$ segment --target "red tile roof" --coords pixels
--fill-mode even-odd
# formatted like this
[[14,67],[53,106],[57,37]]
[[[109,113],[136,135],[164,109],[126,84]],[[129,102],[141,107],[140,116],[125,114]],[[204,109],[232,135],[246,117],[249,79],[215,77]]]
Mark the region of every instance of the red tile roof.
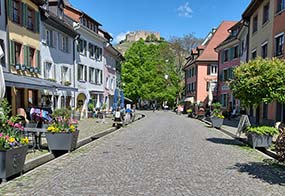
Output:
[[228,29],[237,23],[233,21],[223,21],[217,29],[211,38],[208,42],[203,52],[197,59],[197,61],[218,61],[218,54],[215,50],[215,48],[229,36],[229,34]]

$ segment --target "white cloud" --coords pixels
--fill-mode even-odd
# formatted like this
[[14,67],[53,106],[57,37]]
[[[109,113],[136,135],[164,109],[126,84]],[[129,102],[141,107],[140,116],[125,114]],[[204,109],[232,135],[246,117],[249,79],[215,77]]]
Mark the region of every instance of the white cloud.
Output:
[[193,10],[190,8],[189,3],[190,2],[186,2],[185,4],[178,7],[176,11],[177,11],[179,16],[186,17],[192,17]]
[[126,34],[130,33],[128,32],[130,31],[126,32],[123,32],[117,35],[114,40],[114,43],[119,43],[121,41],[125,40],[126,36]]

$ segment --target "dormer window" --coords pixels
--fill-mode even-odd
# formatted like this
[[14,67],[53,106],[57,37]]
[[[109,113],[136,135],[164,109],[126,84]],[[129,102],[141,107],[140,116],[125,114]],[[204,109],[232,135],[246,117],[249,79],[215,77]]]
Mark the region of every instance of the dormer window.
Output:
[[231,31],[231,35],[234,36],[236,36],[238,31],[236,30],[238,29],[235,29]]

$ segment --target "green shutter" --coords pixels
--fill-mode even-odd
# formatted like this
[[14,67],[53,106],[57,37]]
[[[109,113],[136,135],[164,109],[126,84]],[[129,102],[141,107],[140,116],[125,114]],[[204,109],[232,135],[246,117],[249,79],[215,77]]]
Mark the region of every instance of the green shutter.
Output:
[[224,57],[225,53],[224,55],[224,49],[221,53],[221,62],[224,63]]
[[11,66],[15,65],[15,42],[11,40],[10,43],[10,64]]
[[9,20],[13,20],[13,16],[12,7],[12,0],[8,0],[8,9],[7,7],[8,17],[11,19]]
[[21,22],[22,26],[27,27],[27,5],[26,4],[22,2],[21,5],[21,10],[22,8],[21,12],[22,14],[21,18]]
[[40,51],[38,50],[36,50],[36,67],[40,68],[41,63],[40,60]]
[[40,32],[40,16],[39,12],[35,12],[35,32],[38,33]]
[[30,66],[28,64],[28,46],[24,46],[24,63],[26,67]]

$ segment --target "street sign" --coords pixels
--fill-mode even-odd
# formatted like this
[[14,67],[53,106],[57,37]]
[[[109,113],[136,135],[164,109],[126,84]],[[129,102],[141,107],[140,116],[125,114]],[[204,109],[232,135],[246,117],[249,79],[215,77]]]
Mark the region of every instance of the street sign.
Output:
[[248,115],[242,115],[239,122],[237,131],[236,135],[239,136],[240,136],[243,131],[246,127],[251,126],[251,125]]

